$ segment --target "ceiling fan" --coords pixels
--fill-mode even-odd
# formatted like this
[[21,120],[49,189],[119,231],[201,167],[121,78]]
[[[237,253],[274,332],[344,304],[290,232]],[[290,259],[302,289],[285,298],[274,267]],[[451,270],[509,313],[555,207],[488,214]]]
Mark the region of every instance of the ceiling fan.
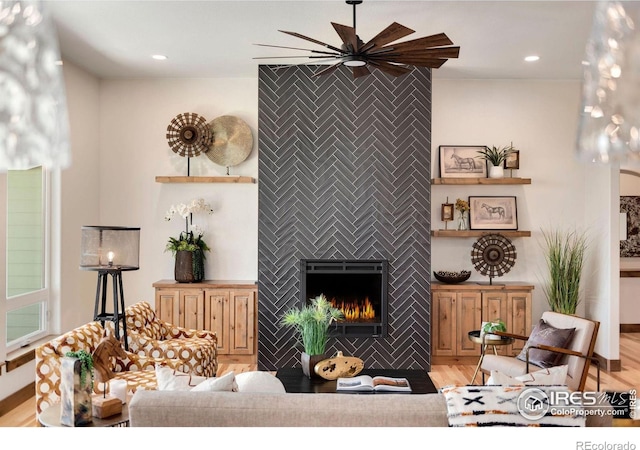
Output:
[[[356,33],[356,6],[362,3],[362,0],[346,0],[346,3],[353,6],[353,26],[351,27],[331,22],[343,44],[339,47],[328,44],[295,32],[279,30],[281,32],[313,43],[325,48],[325,50],[318,50],[263,44],[255,44],[259,46],[308,51],[310,55],[292,57],[316,59],[316,63],[327,61],[333,61],[333,63],[313,74],[317,76],[330,74],[343,65],[351,68],[354,78],[366,76],[371,73],[370,69],[377,69],[392,76],[399,77],[410,72],[416,67],[439,68],[450,58],[457,58],[459,54],[459,47],[453,46],[453,42],[443,33],[396,43],[392,43],[415,32],[415,31],[395,22],[387,27],[367,42],[363,42]],[[288,58],[284,57],[259,57],[254,59]]]

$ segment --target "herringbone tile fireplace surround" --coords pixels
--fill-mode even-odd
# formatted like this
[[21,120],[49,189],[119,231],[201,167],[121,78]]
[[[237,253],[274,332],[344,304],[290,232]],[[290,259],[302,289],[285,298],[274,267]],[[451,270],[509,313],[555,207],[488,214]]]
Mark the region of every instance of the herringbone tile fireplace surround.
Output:
[[299,306],[300,259],[380,259],[388,261],[388,333],[384,338],[347,337],[332,339],[327,353],[332,354],[339,350],[363,359],[368,368],[430,368],[430,195],[431,71],[421,68],[397,79],[377,72],[354,81],[350,71],[339,69],[330,76],[314,77],[317,66],[299,66],[291,67],[261,66],[259,70],[259,252],[258,260],[259,314],[258,364],[262,371],[299,365],[299,351],[291,331],[278,325],[283,314],[290,307]]

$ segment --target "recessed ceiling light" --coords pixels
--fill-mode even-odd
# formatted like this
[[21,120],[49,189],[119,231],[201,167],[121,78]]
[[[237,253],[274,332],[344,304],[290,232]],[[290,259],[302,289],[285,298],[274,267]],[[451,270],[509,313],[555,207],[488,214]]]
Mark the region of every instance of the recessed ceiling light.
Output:
[[158,54],[154,55],[152,55],[152,58],[156,60],[166,60],[167,58],[167,56]]
[[535,55],[525,56],[524,60],[528,62],[534,62],[539,60],[540,58],[539,56]]

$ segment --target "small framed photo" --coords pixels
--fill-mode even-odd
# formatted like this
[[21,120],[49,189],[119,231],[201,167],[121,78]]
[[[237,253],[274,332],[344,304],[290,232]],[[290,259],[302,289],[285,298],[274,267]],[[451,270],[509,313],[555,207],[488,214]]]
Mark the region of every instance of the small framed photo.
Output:
[[477,196],[469,196],[470,216],[470,230],[518,230],[517,215],[517,204],[515,196],[497,197],[499,196],[487,196],[483,197]]
[[443,205],[442,203],[441,214],[441,220],[445,222],[452,221],[454,218],[454,205],[449,203],[444,203]]
[[508,154],[503,164],[504,169],[519,169],[519,150],[515,150]]
[[477,152],[486,149],[486,146],[439,146],[440,174],[440,178],[470,178],[487,177],[487,165],[485,159]]

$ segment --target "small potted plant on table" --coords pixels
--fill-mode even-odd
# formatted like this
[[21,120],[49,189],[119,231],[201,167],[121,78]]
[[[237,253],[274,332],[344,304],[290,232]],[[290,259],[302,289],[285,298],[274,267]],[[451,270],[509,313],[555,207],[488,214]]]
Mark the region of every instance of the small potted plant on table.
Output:
[[299,309],[290,309],[283,315],[281,325],[294,328],[298,333],[298,338],[301,342],[304,349],[301,354],[301,360],[303,372],[308,378],[314,375],[314,368],[317,363],[325,359],[325,354],[326,346],[329,335],[329,328],[332,323],[344,319],[344,315],[340,309],[333,307],[324,294],[320,295],[310,300],[311,303]]

